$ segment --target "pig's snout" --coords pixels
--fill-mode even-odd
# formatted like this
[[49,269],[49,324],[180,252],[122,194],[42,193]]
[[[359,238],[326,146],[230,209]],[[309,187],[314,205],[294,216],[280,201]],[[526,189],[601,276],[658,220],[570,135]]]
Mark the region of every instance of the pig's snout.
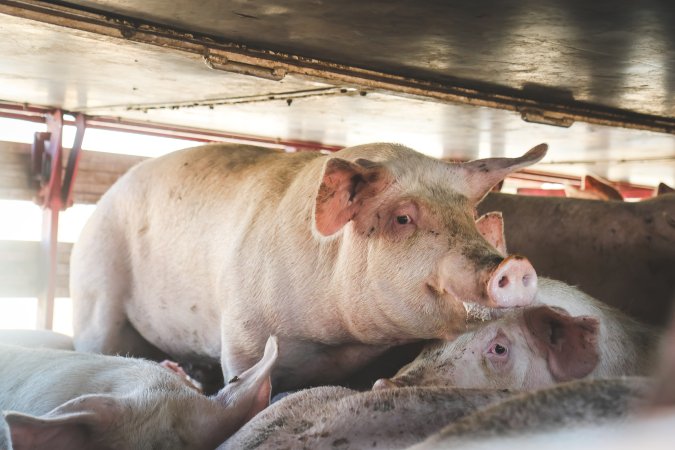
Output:
[[493,307],[506,307],[525,306],[533,303],[537,288],[537,275],[535,270],[529,261],[525,257],[518,255],[511,255],[502,261],[492,274],[487,284],[488,295],[491,301]]

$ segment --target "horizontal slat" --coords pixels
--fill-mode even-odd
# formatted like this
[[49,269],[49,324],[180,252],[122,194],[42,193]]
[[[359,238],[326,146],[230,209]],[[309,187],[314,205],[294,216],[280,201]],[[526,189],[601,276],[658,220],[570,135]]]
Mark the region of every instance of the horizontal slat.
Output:
[[[39,293],[41,284],[40,277],[40,261],[41,243],[32,241],[0,241],[0,297],[36,297]],[[59,243],[57,253],[57,276],[56,297],[69,297],[68,284],[70,254],[72,250],[72,243]]]
[[[95,204],[102,194],[122,175],[132,166],[146,159],[145,157],[88,151],[83,151],[81,155],[73,192],[73,199],[75,203]],[[4,199],[32,201],[36,197],[37,185],[32,181],[30,155],[32,147],[28,144],[23,144],[0,141],[0,198]],[[64,162],[66,161],[70,150],[65,150],[64,155]]]

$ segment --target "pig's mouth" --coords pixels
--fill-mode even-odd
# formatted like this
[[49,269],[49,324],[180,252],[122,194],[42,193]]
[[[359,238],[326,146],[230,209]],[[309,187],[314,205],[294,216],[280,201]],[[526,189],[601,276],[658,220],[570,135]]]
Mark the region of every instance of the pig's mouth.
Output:
[[466,312],[466,322],[469,323],[479,321],[488,321],[494,319],[496,314],[500,310],[497,308],[493,308],[475,303],[471,302],[463,302],[462,303]]

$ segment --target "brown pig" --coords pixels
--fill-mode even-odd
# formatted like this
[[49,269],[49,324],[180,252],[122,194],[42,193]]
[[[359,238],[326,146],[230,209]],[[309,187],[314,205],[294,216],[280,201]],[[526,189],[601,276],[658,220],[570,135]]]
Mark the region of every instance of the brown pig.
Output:
[[667,194],[638,202],[597,201],[580,199],[536,197],[491,193],[477,206],[480,214],[490,211],[501,211],[505,221],[505,232],[510,251],[527,256],[537,270],[538,275],[562,281],[576,287],[595,298],[647,323],[665,326],[671,302],[675,294],[675,194]]
[[261,354],[267,335],[278,335],[282,351],[273,379],[280,390],[339,380],[394,344],[416,340],[449,337],[464,329],[464,301],[500,308],[530,304],[536,289],[536,272],[525,258],[503,258],[479,233],[472,218],[475,205],[505,175],[543,159],[547,145],[538,145],[520,158],[493,158],[450,165],[396,144],[368,144],[331,154],[282,152],[241,145],[210,145],[181,151],[141,163],[120,179],[102,198],[72,252],[70,288],[74,303],[74,340],[76,350],[142,355],[164,359],[164,353],[179,361],[220,361],[226,379],[252,364]]

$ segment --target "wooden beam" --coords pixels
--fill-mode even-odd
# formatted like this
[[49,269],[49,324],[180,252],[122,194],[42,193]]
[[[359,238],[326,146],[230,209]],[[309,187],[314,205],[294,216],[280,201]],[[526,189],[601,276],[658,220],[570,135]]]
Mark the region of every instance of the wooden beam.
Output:
[[[0,297],[37,297],[40,289],[39,281],[40,273],[39,263],[41,242],[36,241],[0,241]],[[60,242],[57,248],[57,277],[55,297],[69,297],[69,291],[68,287],[70,255],[73,244]]]
[[[87,151],[83,151],[80,159],[78,175],[74,185],[73,198],[75,203],[94,204],[109,187],[132,166],[146,159],[146,157]],[[31,176],[30,145],[24,144],[0,141],[0,199],[33,201],[37,191],[37,185]],[[70,154],[66,149],[65,156]]]

